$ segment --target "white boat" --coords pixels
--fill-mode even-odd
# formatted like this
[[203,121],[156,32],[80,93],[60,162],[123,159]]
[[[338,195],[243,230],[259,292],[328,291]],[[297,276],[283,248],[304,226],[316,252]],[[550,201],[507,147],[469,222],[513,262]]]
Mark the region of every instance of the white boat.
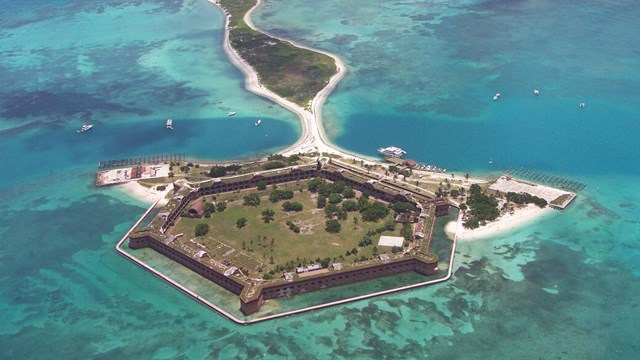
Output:
[[256,126],[260,125],[262,120],[260,119],[256,120],[256,121],[254,125]]
[[84,124],[81,128],[77,130],[78,133],[82,133],[87,131],[91,129],[93,126],[93,124]]
[[228,116],[233,116],[237,113],[235,112],[231,111],[233,112],[228,112]]
[[585,108],[585,103],[583,102],[581,102],[579,106],[581,108]]
[[403,149],[392,146],[384,148],[379,148],[378,151],[379,154],[384,156],[385,157],[399,158],[403,157],[406,153]]
[[494,101],[496,101],[500,98],[501,94],[500,93],[496,93],[493,98]]
[[534,89],[533,92],[534,95],[538,96],[540,93],[540,91],[536,89]]
[[172,129],[173,131],[173,121],[171,118],[166,121],[166,128],[168,129]]

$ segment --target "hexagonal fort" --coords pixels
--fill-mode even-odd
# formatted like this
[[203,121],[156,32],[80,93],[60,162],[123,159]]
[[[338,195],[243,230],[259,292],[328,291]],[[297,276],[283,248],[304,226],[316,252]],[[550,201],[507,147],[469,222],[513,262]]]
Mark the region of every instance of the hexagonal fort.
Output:
[[437,275],[438,256],[429,251],[435,217],[449,214],[450,206],[446,200],[429,196],[422,190],[401,182],[397,182],[332,159],[319,159],[315,162],[279,169],[218,178],[194,184],[175,185],[172,199],[146,228],[132,232],[129,238],[129,248],[136,249],[149,247],[239,296],[241,311],[246,315],[257,312],[266,300],[411,271],[424,275]]

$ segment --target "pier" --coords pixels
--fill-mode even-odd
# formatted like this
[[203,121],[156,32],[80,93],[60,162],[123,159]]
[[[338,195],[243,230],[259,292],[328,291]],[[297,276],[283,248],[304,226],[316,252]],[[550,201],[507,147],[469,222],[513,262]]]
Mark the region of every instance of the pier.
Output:
[[[583,190],[587,185],[587,184],[562,177],[547,174],[527,169],[522,167],[518,168],[511,167],[507,167],[501,171],[503,174],[521,179],[530,181],[541,184],[545,184],[557,188],[573,192],[577,192]],[[487,180],[494,181],[498,179],[501,175],[490,175]]]
[[118,167],[123,167],[135,165],[151,165],[160,164],[166,162],[175,162],[186,161],[186,157],[184,153],[178,153],[180,154],[160,155],[145,157],[122,159],[110,160],[104,161],[100,161],[98,164],[99,169],[102,169]]

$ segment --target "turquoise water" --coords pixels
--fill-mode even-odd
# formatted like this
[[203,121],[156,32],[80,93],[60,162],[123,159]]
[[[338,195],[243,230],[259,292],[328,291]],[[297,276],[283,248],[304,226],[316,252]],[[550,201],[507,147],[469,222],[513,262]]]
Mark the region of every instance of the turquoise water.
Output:
[[[589,184],[568,210],[498,237],[459,243],[454,278],[445,284],[245,327],[232,324],[116,254],[112,247],[146,207],[116,189],[93,189],[97,161],[113,158],[179,153],[206,159],[241,158],[273,152],[292,144],[301,132],[296,116],[244,90],[242,76],[227,60],[221,48],[223,14],[204,0],[164,1],[2,1],[0,8],[0,83],[0,198],[0,345],[2,358],[316,358],[492,358],[631,359],[636,358],[640,264],[640,154],[635,140],[640,134],[638,22],[640,10],[635,2],[502,1],[408,2],[348,0],[315,2],[295,0],[268,1],[255,17],[256,24],[271,32],[339,54],[347,62],[350,72],[324,106],[325,128],[333,142],[351,151],[374,156],[377,146],[403,146],[412,158],[478,176],[510,166],[525,167],[575,179]],[[74,132],[85,122],[96,126],[82,136]],[[175,118],[176,131],[166,132],[163,121]],[[495,92],[503,93],[499,102],[490,100]],[[258,116],[266,126],[251,126]]]

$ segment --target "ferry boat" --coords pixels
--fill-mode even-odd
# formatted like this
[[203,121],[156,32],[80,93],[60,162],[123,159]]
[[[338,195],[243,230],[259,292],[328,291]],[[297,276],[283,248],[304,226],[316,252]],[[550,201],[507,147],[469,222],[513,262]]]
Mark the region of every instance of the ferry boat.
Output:
[[260,119],[256,120],[256,121],[254,125],[256,126],[260,125],[262,120]]
[[83,133],[89,130],[93,127],[93,124],[84,124],[81,128],[76,131],[79,133]]
[[173,126],[173,120],[171,118],[166,121],[166,128],[169,129],[173,130],[174,129]]
[[497,101],[500,97],[501,95],[500,93],[496,93],[493,98],[493,101]]
[[236,115],[236,112],[231,111],[233,112],[228,112],[228,116],[232,116]]
[[403,157],[406,153],[407,152],[402,149],[397,147],[391,146],[384,148],[379,148],[378,151],[379,154],[385,157],[399,158]]

